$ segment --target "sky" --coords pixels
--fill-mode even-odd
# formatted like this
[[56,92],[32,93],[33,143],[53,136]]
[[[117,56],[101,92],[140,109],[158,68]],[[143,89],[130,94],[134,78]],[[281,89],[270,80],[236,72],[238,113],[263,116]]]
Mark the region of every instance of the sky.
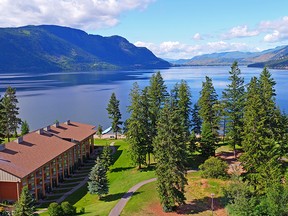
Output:
[[65,26],[81,29],[90,34],[98,34],[104,36],[119,35],[124,37],[137,46],[143,46],[149,48],[157,57],[173,59],[191,58],[197,55],[216,52],[239,51],[251,52],[264,50],[283,45],[288,45],[288,0],[282,0],[168,0],[0,0],[0,27],[15,27],[27,25],[34,25],[49,24]]

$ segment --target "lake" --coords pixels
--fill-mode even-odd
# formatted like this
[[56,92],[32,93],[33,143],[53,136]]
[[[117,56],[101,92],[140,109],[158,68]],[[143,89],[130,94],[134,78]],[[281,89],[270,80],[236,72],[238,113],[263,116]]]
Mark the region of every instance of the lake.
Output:
[[[69,72],[37,74],[27,73],[14,73],[0,74],[0,94],[2,97],[7,86],[11,86],[17,89],[17,97],[19,101],[20,114],[20,118],[27,121],[31,130],[37,129],[52,124],[57,120],[61,122],[68,120],[77,121],[96,125],[100,124],[105,128],[110,127],[110,121],[106,109],[111,93],[115,92],[117,97],[120,101],[120,107],[123,119],[127,119],[128,115],[126,111],[129,104],[129,93],[133,83],[137,81],[141,88],[149,84],[149,79],[156,70],[140,70],[138,71],[121,71]],[[211,77],[215,88],[219,96],[228,83],[228,79],[230,66],[210,66],[208,67],[200,66],[198,67],[179,67],[160,70],[168,89],[172,88],[176,82],[183,80],[187,81],[191,89],[193,102],[197,101],[201,87],[206,75]],[[288,111],[287,96],[288,70],[270,70],[276,82],[277,104],[280,106],[281,110]],[[263,69],[255,68],[240,67],[241,71],[246,83],[250,81],[251,77],[258,76]]]

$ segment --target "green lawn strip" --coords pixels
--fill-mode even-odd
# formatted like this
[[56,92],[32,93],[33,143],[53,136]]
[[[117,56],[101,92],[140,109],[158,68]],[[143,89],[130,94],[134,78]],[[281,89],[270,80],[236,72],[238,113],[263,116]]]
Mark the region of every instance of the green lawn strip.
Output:
[[[115,163],[110,167],[110,170],[107,174],[109,181],[109,195],[108,195],[100,201],[96,195],[92,195],[87,192],[87,184],[77,190],[72,195],[68,196],[66,200],[76,206],[78,210],[82,207],[86,208],[85,209],[85,215],[90,216],[100,215],[107,216],[111,210],[125,193],[133,186],[138,183],[145,180],[155,177],[155,174],[153,170],[141,171],[137,170],[132,163],[128,151],[129,145],[123,140],[107,140],[110,142],[108,143],[115,142],[115,146],[118,148],[116,153],[113,155]],[[107,142],[105,140],[101,140],[102,144]]]
[[[188,184],[186,188],[186,195],[185,193],[187,199],[186,203],[188,204],[192,202],[196,204],[186,212],[185,215],[211,215],[211,193],[215,193],[214,199],[223,206],[222,201],[222,196],[223,196],[221,188],[229,181],[225,181],[216,179],[201,179],[200,172],[196,172],[187,174]],[[122,211],[121,216],[127,216],[134,215],[141,216],[148,215],[155,216],[158,214],[152,211],[150,207],[156,204],[160,204],[156,188],[156,181],[148,184],[141,187],[132,197]]]

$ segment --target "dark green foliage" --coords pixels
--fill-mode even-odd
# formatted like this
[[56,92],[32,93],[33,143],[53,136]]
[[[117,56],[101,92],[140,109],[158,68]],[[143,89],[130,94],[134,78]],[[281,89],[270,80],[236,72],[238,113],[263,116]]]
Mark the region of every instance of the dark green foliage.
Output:
[[186,142],[187,141],[190,133],[191,121],[191,94],[190,89],[186,81],[182,80],[179,85],[178,83],[177,83],[172,91],[172,96],[176,106],[177,106],[180,113],[180,121],[183,126],[185,135]]
[[150,79],[150,84],[148,88],[149,111],[149,119],[151,122],[150,131],[152,132],[151,135],[152,141],[154,138],[157,134],[157,127],[156,127],[160,112],[160,111],[164,104],[166,96],[168,95],[166,86],[160,72],[156,72],[158,73],[153,74],[151,78]]
[[99,123],[97,130],[97,134],[100,138],[101,140],[103,129],[102,127]]
[[80,214],[85,214],[85,208],[83,207],[81,207],[79,211]]
[[204,156],[208,157],[210,156],[214,156],[215,152],[215,145],[217,141],[219,125],[218,126],[219,120],[219,104],[217,99],[217,95],[212,82],[212,79],[206,76],[205,81],[202,85],[202,89],[200,93],[200,97],[198,101],[199,109],[199,117],[200,115],[202,121],[201,146],[201,151]]
[[106,171],[110,170],[109,169],[110,164],[111,166],[112,161],[111,148],[107,145],[103,147],[103,150],[101,156],[102,163]]
[[228,164],[220,159],[216,157],[211,157],[208,159],[201,165],[199,167],[201,171],[201,176],[205,178],[223,178],[227,177]]
[[244,78],[240,77],[241,73],[240,69],[238,67],[238,63],[234,62],[231,67],[229,79],[231,83],[227,85],[227,88],[223,91],[223,95],[224,115],[226,118],[227,123],[226,128],[227,132],[228,140],[231,146],[233,146],[235,156],[236,145],[241,145],[242,140],[243,126],[243,115],[245,103],[245,97]]
[[1,145],[4,141],[5,135],[5,125],[3,119],[4,121],[4,114],[5,116],[4,108],[2,104],[2,98],[0,98],[0,143]]
[[55,202],[53,202],[49,204],[48,211],[49,216],[64,216],[62,206]]
[[10,87],[9,86],[6,90],[6,91],[2,100],[2,115],[3,119],[1,119],[1,125],[4,126],[4,132],[6,139],[7,137],[9,142],[10,140],[11,135],[17,135],[17,129],[18,127],[21,123],[21,119],[17,117],[19,113],[19,108],[17,107],[18,101],[16,97],[16,90]]
[[181,114],[177,107],[173,106],[172,100],[168,102],[167,101],[164,107],[161,111],[159,120],[157,124],[157,129],[158,133],[154,140],[155,156],[157,162],[156,166],[157,184],[157,190],[159,194],[162,206],[164,211],[172,211],[177,203],[179,206],[185,202],[184,188],[187,183],[187,179],[185,177],[186,172],[185,165],[186,160],[185,143],[185,130],[183,126],[179,121]]
[[92,169],[89,175],[88,188],[89,193],[92,194],[97,194],[100,200],[103,197],[101,196],[108,194],[109,190],[108,180],[107,177],[106,170],[102,163],[101,159],[98,157],[95,165]]
[[282,154],[282,148],[278,141],[279,139],[277,133],[277,129],[281,126],[274,120],[281,119],[281,116],[277,117],[278,113],[275,105],[274,90],[274,82],[270,77],[270,75],[265,68],[258,81],[256,77],[252,78],[248,88],[246,106],[245,105],[244,122],[243,145],[244,152],[240,159],[247,173],[247,179],[254,188],[255,192],[261,194],[265,193],[265,190],[276,183],[280,181],[283,176],[283,169],[280,161]]
[[76,207],[75,207],[72,205],[67,201],[66,202],[62,202],[61,205],[61,207],[63,211],[63,215],[66,216],[75,216],[76,214]]
[[30,129],[29,128],[28,122],[25,120],[26,121],[22,121],[21,128],[21,134],[22,136],[29,133]]
[[196,103],[195,103],[192,110],[192,130],[196,135],[200,135],[201,133],[201,128],[202,122],[201,118],[199,114],[199,105]]
[[21,192],[19,201],[16,202],[14,206],[14,211],[13,215],[18,216],[33,216],[34,214],[35,209],[34,204],[35,203],[33,197],[32,199],[32,195],[29,192],[29,190],[27,186],[26,186],[22,188],[22,192]]
[[109,117],[112,121],[112,129],[115,134],[115,138],[117,139],[117,133],[121,131],[121,128],[118,126],[122,125],[121,116],[122,116],[120,112],[119,105],[119,99],[118,101],[114,92],[113,92],[109,101],[109,103],[107,109],[109,116]]
[[146,164],[146,156],[148,148],[149,142],[151,142],[149,135],[148,128],[149,128],[148,109],[144,104],[148,100],[144,101],[144,96],[140,95],[140,90],[138,84],[134,83],[130,93],[130,105],[127,110],[130,112],[130,116],[127,122],[127,129],[126,136],[128,141],[130,145],[131,156],[134,163],[138,165],[139,169],[141,168],[141,164]]

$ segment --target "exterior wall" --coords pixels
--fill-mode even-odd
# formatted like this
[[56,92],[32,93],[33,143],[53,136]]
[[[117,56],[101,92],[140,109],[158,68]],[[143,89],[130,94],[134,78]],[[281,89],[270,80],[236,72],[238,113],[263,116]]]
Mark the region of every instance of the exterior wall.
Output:
[[12,175],[2,170],[0,170],[0,177],[1,181],[14,182],[18,182],[21,180],[15,176]]
[[0,201],[7,200],[11,201],[15,201],[18,200],[17,187],[17,183],[15,182],[0,182]]

